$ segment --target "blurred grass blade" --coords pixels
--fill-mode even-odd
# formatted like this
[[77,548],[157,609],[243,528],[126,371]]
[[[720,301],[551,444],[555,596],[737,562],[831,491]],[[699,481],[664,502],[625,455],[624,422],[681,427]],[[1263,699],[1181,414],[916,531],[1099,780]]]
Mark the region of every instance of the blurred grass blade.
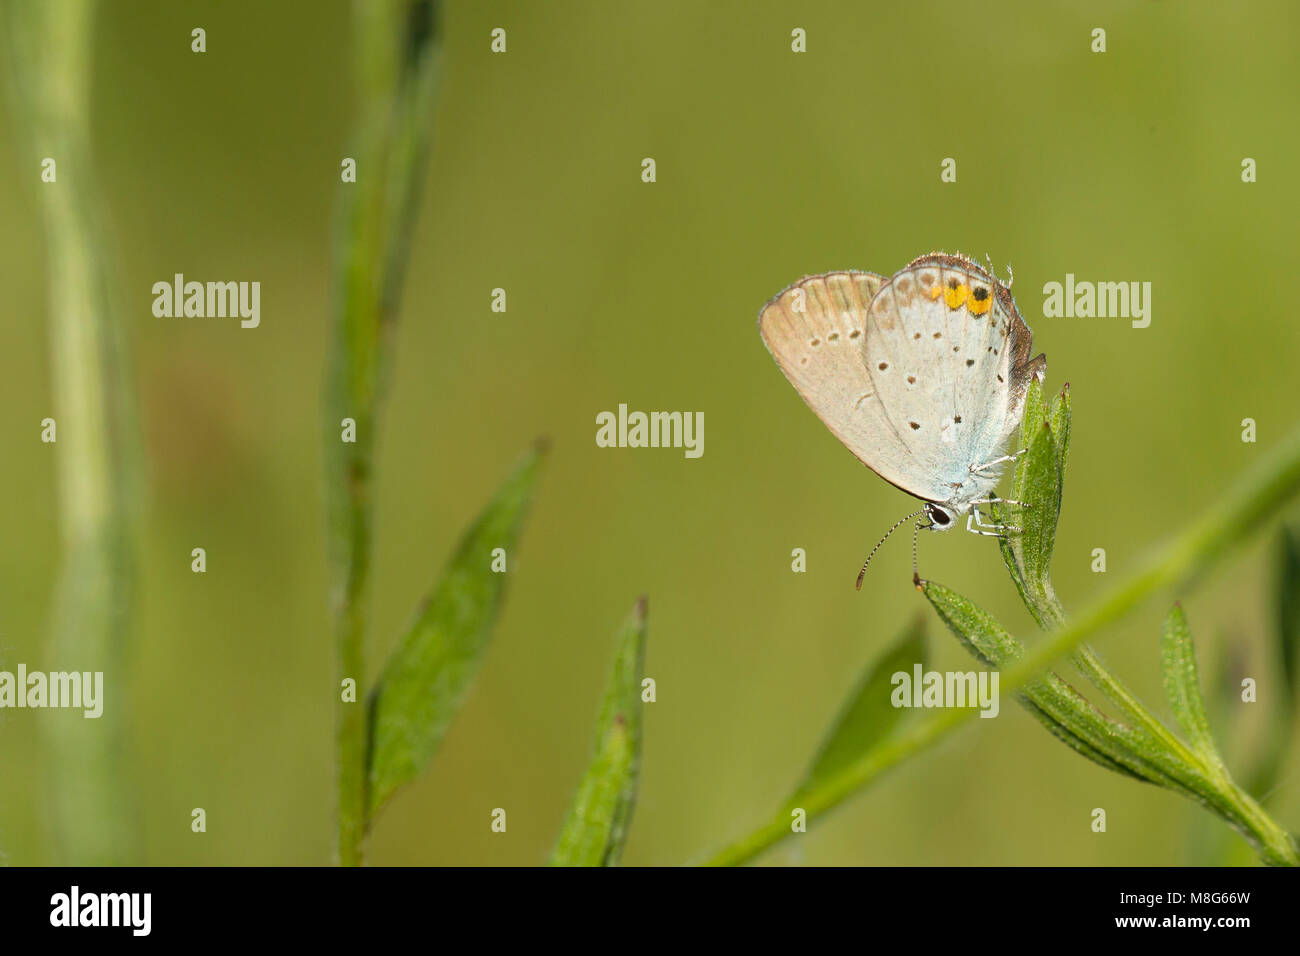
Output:
[[[353,4],[353,44],[360,121],[350,151],[357,164],[356,182],[340,184],[334,235],[334,277],[333,326],[324,398],[323,436],[325,452],[328,543],[338,680],[351,679],[364,689],[372,530],[372,484],[375,453],[392,349],[397,308],[422,181],[426,171],[436,73],[438,35],[434,4],[428,0],[368,0]],[[354,703],[341,700],[336,706],[336,755],[339,863],[359,865],[366,821],[366,713]],[[343,419],[355,421],[355,441],[339,440]]]
[[642,732],[641,688],[647,631],[647,603],[642,596],[619,631],[611,677],[600,709],[595,751],[564,822],[550,864],[557,866],[613,866],[621,855],[637,794]]
[[1284,525],[1281,531],[1281,562],[1277,607],[1277,632],[1288,706],[1292,708],[1300,697],[1300,610],[1300,525]]
[[1162,630],[1161,649],[1163,680],[1166,695],[1178,721],[1194,750],[1211,765],[1223,765],[1211,732],[1200,688],[1194,647],[1184,612],[1180,604],[1175,604],[1166,617]]
[[[1174,761],[1149,735],[1105,716],[1058,675],[1051,672],[1027,682],[1017,697],[1024,706],[1057,737],[1089,759],[1113,771],[1188,793],[1184,780],[1193,770]],[[921,589],[940,617],[969,651],[989,666],[1001,669],[1021,659],[1024,647],[993,618],[964,597],[935,582],[924,581]]]
[[1020,533],[1002,536],[998,540],[1006,564],[1026,606],[1044,629],[1060,624],[1063,619],[1050,577],[1050,568],[1063,491],[1065,463],[1068,457],[1071,415],[1068,384],[1048,409],[1045,403],[1042,383],[1031,380],[1026,396],[1020,436],[1025,452],[1016,463],[1010,498],[1028,503],[1028,507],[995,504],[992,510],[997,523],[1021,527]]
[[529,453],[463,537],[447,569],[385,667],[370,697],[370,744],[368,764],[368,821],[397,789],[420,773],[435,753],[480,666],[509,574],[492,571],[493,549],[504,548],[509,567],[513,567],[516,543],[545,451],[540,446]]
[[[1277,659],[1282,669],[1281,694],[1259,756],[1247,777],[1248,789],[1267,798],[1279,781],[1291,753],[1293,717],[1296,706],[1300,703],[1297,668],[1300,661],[1300,525],[1284,524],[1279,533],[1279,565],[1276,579],[1275,630],[1278,652]],[[1227,699],[1234,713],[1240,701],[1240,679],[1246,672],[1245,664],[1239,664],[1228,679],[1224,681],[1218,695]]]
[[890,733],[905,711],[891,704],[892,676],[901,671],[911,674],[915,664],[926,665],[928,658],[924,621],[919,617],[913,621],[888,650],[865,669],[855,689],[846,700],[806,774],[790,801],[795,804],[805,794],[859,759]]
[[82,866],[127,865],[139,858],[138,793],[130,785],[130,646],[134,632],[135,580],[134,529],[138,448],[134,390],[114,286],[114,266],[109,255],[116,240],[108,226],[92,143],[95,20],[99,4],[86,0],[6,3],[0,11],[0,60],[8,68],[14,115],[21,118],[25,152],[22,181],[34,181],[38,162],[46,156],[57,161],[57,180],[35,187],[44,216],[52,396],[59,441],[47,447],[54,464],[62,562],[52,608],[47,659],[69,670],[104,673],[111,699],[98,720],[42,719],[44,765],[49,771],[47,816],[56,860]]

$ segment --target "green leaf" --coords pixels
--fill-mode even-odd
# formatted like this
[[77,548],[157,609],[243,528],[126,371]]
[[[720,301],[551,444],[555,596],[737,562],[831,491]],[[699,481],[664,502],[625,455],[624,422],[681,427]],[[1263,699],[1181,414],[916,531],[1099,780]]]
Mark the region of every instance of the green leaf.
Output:
[[1175,604],[1165,619],[1161,640],[1161,650],[1163,681],[1166,695],[1178,721],[1192,748],[1212,766],[1223,766],[1211,732],[1199,684],[1195,651],[1184,612],[1180,604]]
[[427,598],[402,641],[389,659],[370,697],[370,743],[368,765],[368,819],[372,819],[395,790],[419,774],[435,753],[481,663],[509,574],[492,571],[493,550],[500,547],[511,557],[545,452],[540,446],[529,453],[463,537],[433,594]]
[[623,848],[637,793],[642,731],[641,687],[647,630],[646,599],[642,597],[623,624],[616,640],[616,651],[611,676],[599,714],[595,752],[563,824],[550,864],[556,866],[611,866],[617,863]]
[[995,520],[1000,524],[1020,527],[1020,532],[1001,536],[999,542],[1004,560],[1024,603],[1039,624],[1046,629],[1059,625],[1064,619],[1050,579],[1050,567],[1061,504],[1071,428],[1071,411],[1068,385],[1064,387],[1050,408],[1045,405],[1042,384],[1032,379],[1026,395],[1020,437],[1025,451],[1016,462],[1010,498],[1027,503],[1027,507],[995,504],[992,509]]
[[[1058,466],[1063,481],[1069,455],[1072,425],[1072,406],[1069,382],[1063,385],[1061,392],[1053,402],[1047,414],[1047,421],[1057,446]],[[1058,499],[1058,513],[1060,504]],[[1060,498],[1060,492],[1056,497]]]
[[[1027,682],[1016,698],[1057,737],[1089,759],[1113,771],[1190,794],[1189,782],[1196,772],[1171,755],[1149,735],[1105,716],[1057,674],[1050,673]],[[940,617],[966,648],[987,665],[1001,669],[1019,660],[1025,651],[1020,642],[974,603],[936,582],[922,581],[921,589]]]
[[854,691],[849,695],[831,729],[826,735],[816,756],[791,800],[795,804],[808,792],[859,759],[887,737],[904,712],[891,704],[892,676],[899,671],[911,672],[914,664],[927,664],[927,648],[923,620],[918,617],[896,640],[887,651],[864,670]]

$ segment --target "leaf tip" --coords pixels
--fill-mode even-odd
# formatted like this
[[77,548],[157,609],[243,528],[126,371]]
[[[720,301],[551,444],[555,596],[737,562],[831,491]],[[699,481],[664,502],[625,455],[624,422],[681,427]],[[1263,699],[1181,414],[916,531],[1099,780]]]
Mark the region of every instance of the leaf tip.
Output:
[[550,436],[540,436],[533,442],[533,451],[540,457],[544,457],[549,453],[552,442]]
[[648,595],[643,593],[637,599],[635,606],[635,613],[639,620],[643,620],[648,616]]

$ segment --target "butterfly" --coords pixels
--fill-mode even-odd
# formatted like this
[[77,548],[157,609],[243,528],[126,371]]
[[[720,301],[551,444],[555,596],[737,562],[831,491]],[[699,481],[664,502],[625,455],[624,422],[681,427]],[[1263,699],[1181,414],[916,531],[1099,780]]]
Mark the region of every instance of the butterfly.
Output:
[[809,406],[850,451],[881,478],[924,502],[923,508],[897,522],[871,552],[858,578],[858,587],[874,552],[903,522],[923,516],[929,530],[949,531],[966,515],[968,531],[996,536],[1014,530],[985,520],[978,507],[989,504],[1002,467],[1020,454],[1004,455],[1008,440],[1021,423],[1029,381],[1046,377],[1046,357],[1032,357],[1032,334],[1013,301],[1009,285],[965,256],[935,252],[919,257],[888,279],[871,272],[848,271],[809,276],[782,291],[760,311],[759,333],[779,367]]

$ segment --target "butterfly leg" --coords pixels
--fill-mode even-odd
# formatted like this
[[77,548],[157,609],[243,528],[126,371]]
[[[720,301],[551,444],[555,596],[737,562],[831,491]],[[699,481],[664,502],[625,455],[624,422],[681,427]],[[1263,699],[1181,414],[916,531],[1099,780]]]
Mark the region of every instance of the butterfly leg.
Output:
[[969,466],[970,473],[974,474],[991,469],[1002,464],[1015,461],[1028,450],[1022,449],[1011,455],[1005,455],[991,461],[980,464],[973,464]]
[[1003,537],[1002,530],[983,530],[986,528],[995,528],[998,526],[987,526],[982,524],[976,527],[971,524],[976,520],[976,515],[974,511],[968,515],[966,530],[972,533],[985,536]]
[[967,530],[972,533],[989,536],[1003,537],[1009,533],[1018,533],[1022,530],[1019,526],[1001,525],[992,522],[985,522],[977,505],[992,503],[988,501],[972,502],[971,511],[968,515]]
[[[979,526],[998,530],[1003,532],[1020,533],[1022,529],[1018,526],[1008,525],[1000,525],[995,522],[985,524],[978,509],[978,505],[990,505],[997,503],[1016,506],[1026,509],[1032,508],[1032,503],[1011,499],[1003,499],[995,495],[983,499],[979,499],[972,502],[972,513],[976,516],[975,523]],[[1022,454],[1023,450],[1017,454]]]

